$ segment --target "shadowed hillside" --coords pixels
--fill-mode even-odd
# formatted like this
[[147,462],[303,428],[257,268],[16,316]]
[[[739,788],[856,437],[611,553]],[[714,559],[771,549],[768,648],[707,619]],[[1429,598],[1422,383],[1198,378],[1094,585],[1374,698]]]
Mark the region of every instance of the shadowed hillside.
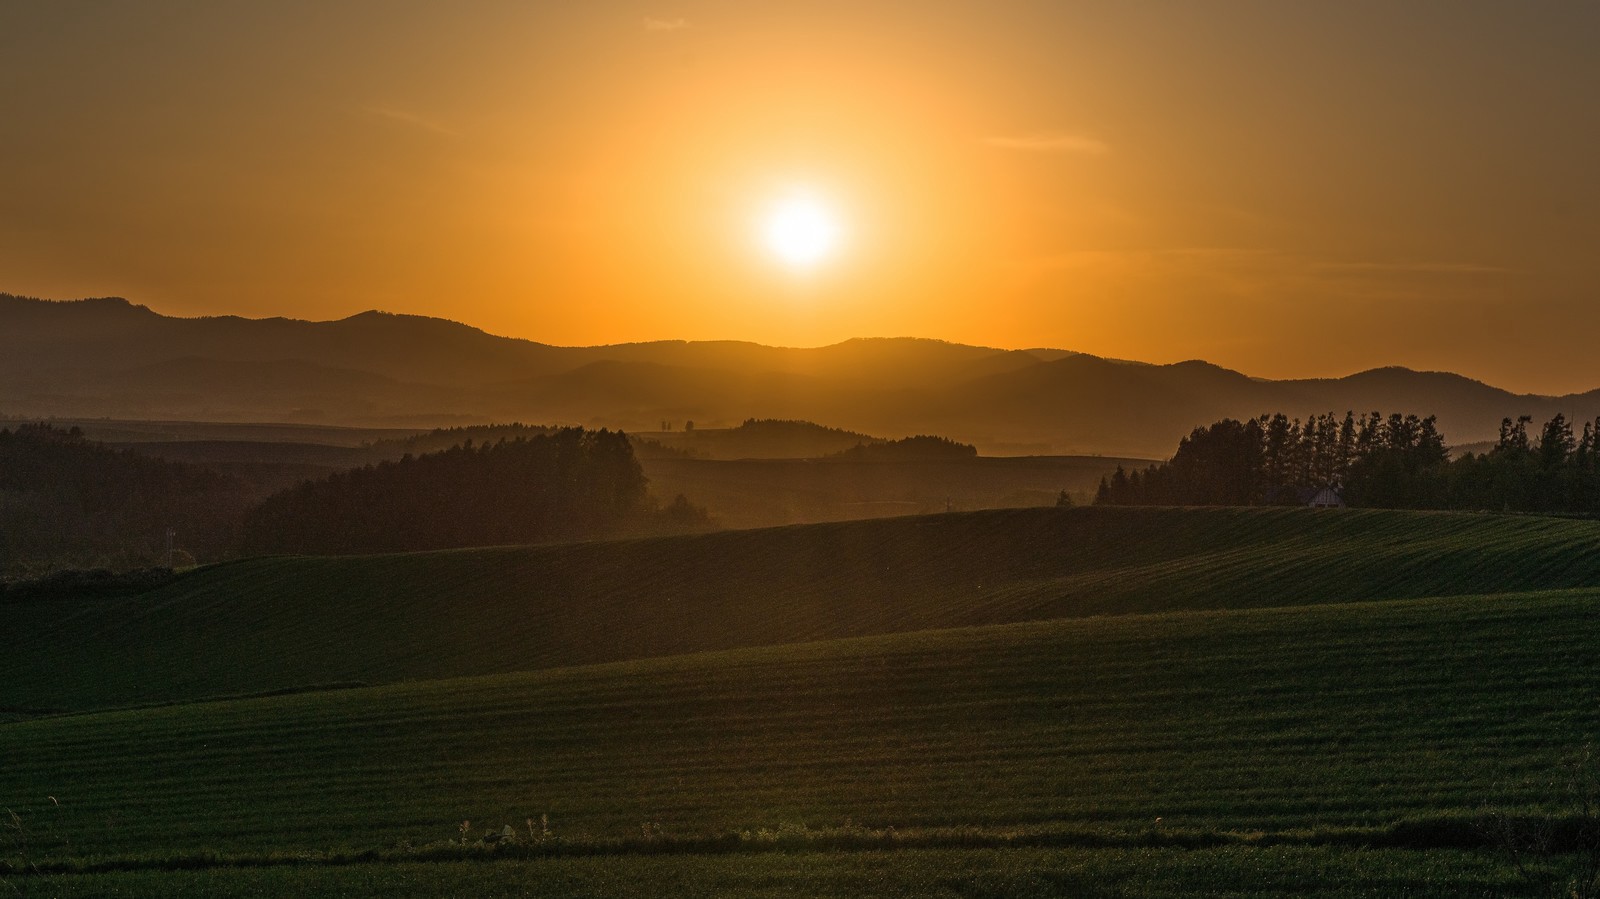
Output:
[[290,688],[321,683],[451,677],[788,642],[1076,616],[1188,609],[1236,608],[1584,587],[1600,584],[1600,522],[1476,514],[1246,509],[1080,508],[980,512],[642,540],[346,558],[263,558],[199,570],[156,592],[130,599],[0,604],[0,707],[79,708]]
[[673,430],[640,432],[633,435],[658,442],[689,457],[725,460],[761,459],[804,459],[825,456],[863,444],[881,442],[882,438],[803,421],[763,420],[750,419],[733,428],[688,427],[681,424]]
[[1064,489],[1081,505],[1091,503],[1097,483],[1117,466],[1142,467],[1149,463],[1105,457],[984,457],[937,460],[771,459],[720,460],[646,457],[640,461],[657,496],[684,495],[705,506],[724,527],[740,528],[924,514],[946,511],[1053,506]]

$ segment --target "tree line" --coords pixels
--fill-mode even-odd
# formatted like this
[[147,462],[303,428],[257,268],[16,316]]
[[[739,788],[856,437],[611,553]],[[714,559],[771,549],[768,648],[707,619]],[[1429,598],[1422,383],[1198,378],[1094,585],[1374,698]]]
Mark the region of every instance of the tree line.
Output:
[[977,447],[934,435],[915,435],[898,440],[860,443],[853,447],[831,454],[824,458],[855,461],[930,461],[972,459],[977,456]]
[[78,428],[63,430],[47,424],[24,424],[0,430],[0,575],[24,575],[38,567],[84,567],[100,564],[123,568],[167,562],[167,531],[173,529],[175,544],[201,556],[217,557],[235,544],[239,516],[251,501],[252,488],[240,481],[205,468],[152,458],[85,439]]
[[1331,413],[1291,420],[1281,413],[1243,421],[1224,419],[1182,438],[1172,460],[1130,472],[1121,468],[1100,483],[1096,504],[1217,505],[1297,505],[1324,487],[1337,490],[1347,505],[1362,507],[1514,511],[1535,513],[1600,515],[1600,419],[1582,424],[1580,432],[1559,412],[1534,436],[1530,435],[1531,416],[1503,419],[1497,443],[1486,452],[1451,456],[1434,416],[1370,413],[1362,417],[1348,412],[1341,418]]
[[[476,444],[469,438],[445,450],[365,465],[262,497],[251,484],[198,465],[153,458],[90,441],[77,429],[61,430],[45,424],[0,430],[0,579],[26,577],[64,568],[134,568],[215,561],[246,553],[349,553],[397,551],[594,538],[619,534],[697,531],[712,525],[704,509],[679,496],[663,510],[647,493],[646,480],[626,435],[619,431],[520,428],[517,437]],[[167,552],[167,530],[175,530],[173,555]]]
[[449,449],[353,469],[274,494],[245,515],[242,547],[249,553],[349,553],[403,551],[576,539],[614,534],[646,508],[646,480],[626,436],[621,431],[566,429],[476,445],[470,440]]

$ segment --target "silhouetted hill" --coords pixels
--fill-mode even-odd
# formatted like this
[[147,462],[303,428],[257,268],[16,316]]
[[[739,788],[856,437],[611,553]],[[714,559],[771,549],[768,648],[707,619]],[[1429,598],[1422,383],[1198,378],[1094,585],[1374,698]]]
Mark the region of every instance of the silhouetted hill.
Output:
[[[1560,404],[1563,399],[1592,408],[1597,398],[1595,393],[1561,399],[1522,397],[1454,373],[1415,371],[1401,367],[1385,367],[1361,372],[1339,379],[1322,379],[1279,382],[1302,390],[1309,404],[1326,404],[1330,399],[1343,398],[1357,410],[1396,409],[1439,415],[1441,421],[1460,420],[1475,416],[1485,405],[1522,409],[1538,418],[1531,401],[1540,400],[1556,404],[1537,407],[1551,411],[1566,411]],[[1483,436],[1493,436],[1502,414],[1484,422]],[[1311,409],[1291,410],[1303,414]]]
[[882,461],[886,462],[973,459],[978,455],[975,447],[935,436],[917,435],[895,441],[861,444],[836,454],[831,459],[854,461]]
[[444,319],[370,312],[335,321],[167,317],[117,298],[52,303],[0,294],[0,412],[25,415],[435,426],[515,419],[653,432],[665,421],[724,428],[748,419],[805,419],[889,439],[930,432],[991,451],[1165,456],[1189,429],[1223,418],[1282,411],[1292,416],[1381,409],[1434,414],[1452,444],[1491,439],[1502,417],[1528,414],[1542,421],[1559,411],[1578,421],[1600,415],[1600,391],[1562,397],[1518,395],[1454,374],[1385,367],[1337,379],[1264,381],[1197,360],[1165,366],[1125,362],[1054,349],[1004,350],[909,338],[860,339],[820,348],[782,348],[735,341],[664,341],[593,347],[560,347],[496,336]]
[[799,417],[807,398],[837,393],[840,388],[817,383],[806,375],[780,371],[736,368],[691,367],[652,362],[603,359],[570,371],[525,382],[512,390],[517,400],[531,408],[547,410],[542,420],[580,420],[593,416],[618,418],[627,430],[652,430],[661,417],[672,421],[723,419],[727,410],[763,405],[776,410],[773,417]]
[[856,446],[883,442],[883,438],[799,420],[749,419],[734,428],[689,427],[690,422],[667,423],[672,430],[649,432],[635,432],[634,436],[654,441],[666,447],[681,451],[686,457],[728,460],[751,459],[810,459],[830,455]]

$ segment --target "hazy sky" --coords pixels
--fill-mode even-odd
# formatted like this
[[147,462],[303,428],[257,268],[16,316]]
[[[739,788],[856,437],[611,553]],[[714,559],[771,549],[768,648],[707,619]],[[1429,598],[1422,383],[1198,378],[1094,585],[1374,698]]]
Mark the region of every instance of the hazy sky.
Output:
[[[1592,349],[1600,324],[1600,3],[1420,2],[722,2],[312,2],[0,0],[0,291],[59,298],[120,294],[164,313],[337,318],[369,308],[451,317],[497,333],[568,345],[684,337],[812,346],[858,336],[922,336],[1008,347],[1052,346],[1157,362],[1201,358],[1266,377],[1339,375],[1385,363],[1456,370],[1513,389],[1556,393],[1600,386]],[[761,243],[767,210],[801,190],[835,218],[837,253],[796,272]]]

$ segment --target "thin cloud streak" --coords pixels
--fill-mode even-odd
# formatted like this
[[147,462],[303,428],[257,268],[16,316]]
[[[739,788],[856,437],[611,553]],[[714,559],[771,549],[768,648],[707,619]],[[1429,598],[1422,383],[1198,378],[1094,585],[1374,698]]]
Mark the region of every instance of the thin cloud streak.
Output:
[[1320,271],[1331,273],[1345,273],[1356,274],[1365,273],[1382,274],[1386,273],[1407,274],[1472,275],[1489,274],[1508,274],[1513,271],[1508,268],[1467,263],[1433,262],[1400,263],[1358,262],[1323,263],[1315,267]]
[[392,122],[443,136],[456,137],[460,136],[459,132],[439,122],[400,108],[388,106],[368,106],[364,111],[368,114]]
[[1028,135],[996,135],[985,138],[984,143],[997,148],[1030,152],[1053,153],[1072,153],[1095,156],[1108,154],[1112,148],[1105,142],[1085,135],[1059,132]]
[[1106,265],[1132,265],[1156,263],[1212,262],[1222,264],[1243,264],[1284,258],[1286,254],[1274,249],[1239,247],[1180,247],[1176,248],[1154,248],[1135,250],[1110,250],[1088,249],[1043,254],[1018,260],[1014,264],[1024,268],[1047,270]]
[[640,23],[644,30],[654,32],[671,32],[685,29],[689,27],[689,23],[683,18],[666,19],[650,17],[644,17]]
[[1043,269],[1067,268],[1088,265],[1119,264],[1125,265],[1164,262],[1224,265],[1251,265],[1268,266],[1281,271],[1296,271],[1312,278],[1421,275],[1466,276],[1515,274],[1514,269],[1473,263],[1443,262],[1406,262],[1398,263],[1367,261],[1331,262],[1271,248],[1227,247],[1178,247],[1129,250],[1104,250],[1088,249],[1038,255],[1021,261],[1023,265]]

